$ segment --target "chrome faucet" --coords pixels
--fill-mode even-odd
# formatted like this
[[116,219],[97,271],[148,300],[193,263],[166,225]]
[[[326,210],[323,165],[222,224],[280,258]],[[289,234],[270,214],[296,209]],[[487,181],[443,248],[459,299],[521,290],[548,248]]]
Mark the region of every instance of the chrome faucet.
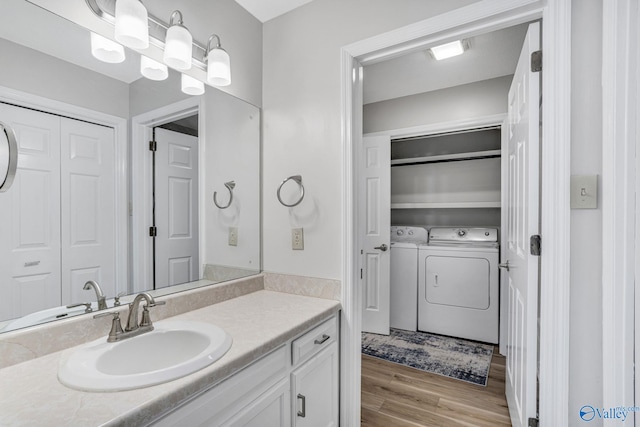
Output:
[[[129,304],[129,313],[126,327],[123,331],[119,316],[119,312],[115,312],[103,313],[94,315],[94,318],[104,317],[109,315],[113,316],[112,327],[107,340],[109,342],[118,341],[152,331],[154,328],[150,318],[148,308],[158,305],[164,305],[166,301],[160,301],[156,302],[152,296],[146,292],[142,292],[136,296],[132,303]],[[142,319],[138,323],[138,309],[143,299],[146,303],[143,307]]]
[[85,290],[89,290],[93,289],[96,293],[98,306],[98,310],[102,310],[107,308],[106,299],[98,283],[92,280],[86,282],[83,288]]

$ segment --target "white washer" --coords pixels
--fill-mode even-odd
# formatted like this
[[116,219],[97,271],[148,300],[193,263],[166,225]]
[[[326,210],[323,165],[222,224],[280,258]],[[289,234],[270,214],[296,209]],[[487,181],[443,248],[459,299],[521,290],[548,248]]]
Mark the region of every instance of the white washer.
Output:
[[437,227],[429,230],[429,244],[419,246],[419,277],[418,330],[497,344],[499,323],[499,275],[498,270],[499,258],[498,231],[494,228],[469,228],[459,227],[453,228]]
[[418,245],[427,243],[428,237],[427,229],[421,227],[392,226],[390,231],[391,253],[390,282],[390,326],[394,328],[412,331],[417,331],[417,315],[418,298],[417,294],[418,274]]

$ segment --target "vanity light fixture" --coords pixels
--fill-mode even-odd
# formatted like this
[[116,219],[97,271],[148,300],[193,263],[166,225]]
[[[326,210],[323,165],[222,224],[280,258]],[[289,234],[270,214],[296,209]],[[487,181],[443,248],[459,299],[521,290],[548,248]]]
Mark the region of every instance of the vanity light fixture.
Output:
[[186,74],[181,74],[181,88],[183,93],[190,95],[201,95],[205,93],[204,83]]
[[147,49],[149,45],[148,11],[139,0],[117,0],[115,6],[115,37],[117,41],[128,47],[136,49]]
[[141,54],[140,59],[140,71],[143,76],[151,80],[159,81],[164,80],[168,78],[168,69],[166,65],[145,56]]
[[[192,46],[193,39],[191,34],[183,24],[183,20],[182,13],[177,10],[172,13],[170,20],[170,26],[167,31],[163,59],[166,64],[182,72],[191,68]],[[173,22],[177,17],[177,22]]]
[[125,59],[124,47],[121,45],[98,34],[92,32],[90,33],[91,43],[91,51],[93,56],[99,60],[108,63],[122,63]]
[[460,55],[468,48],[468,44],[462,40],[459,40],[430,48],[429,51],[433,57],[437,60],[441,60]]
[[[207,62],[207,82],[212,85],[217,86],[227,86],[231,84],[230,61],[229,55],[221,46],[220,37],[214,34],[209,37],[205,55],[205,59]],[[214,38],[217,39],[217,43],[215,47],[210,47]]]

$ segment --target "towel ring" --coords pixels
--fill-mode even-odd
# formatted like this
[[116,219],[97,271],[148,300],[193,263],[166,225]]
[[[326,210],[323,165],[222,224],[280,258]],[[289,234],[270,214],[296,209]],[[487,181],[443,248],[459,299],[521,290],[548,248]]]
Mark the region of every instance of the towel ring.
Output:
[[217,192],[214,192],[213,196],[213,200],[216,207],[220,209],[224,209],[228,208],[231,204],[233,200],[233,190],[235,187],[235,183],[234,181],[230,181],[223,184],[229,190],[229,194],[230,194],[228,203],[224,206],[221,206],[217,201]]
[[10,188],[14,180],[16,174],[17,168],[18,153],[17,142],[15,133],[11,127],[0,121],[0,128],[5,134],[8,140],[7,151],[7,159],[6,172],[3,177],[0,174],[0,192],[5,192]]
[[[277,197],[280,203],[286,207],[292,207],[296,206],[301,203],[304,197],[305,192],[304,187],[302,183],[302,175],[294,175],[296,176],[291,176],[282,181],[282,182],[278,188],[277,193]],[[300,197],[298,201],[292,204],[286,204],[282,199],[280,195],[281,190],[284,184],[290,180],[293,180],[299,185],[300,189]]]

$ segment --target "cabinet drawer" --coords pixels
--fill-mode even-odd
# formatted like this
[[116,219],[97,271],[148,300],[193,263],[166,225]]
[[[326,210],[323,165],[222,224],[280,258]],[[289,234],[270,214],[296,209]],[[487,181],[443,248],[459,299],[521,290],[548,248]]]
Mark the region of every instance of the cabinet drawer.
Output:
[[295,365],[308,359],[337,340],[338,329],[338,325],[336,316],[333,317],[293,341],[292,346],[292,364]]

